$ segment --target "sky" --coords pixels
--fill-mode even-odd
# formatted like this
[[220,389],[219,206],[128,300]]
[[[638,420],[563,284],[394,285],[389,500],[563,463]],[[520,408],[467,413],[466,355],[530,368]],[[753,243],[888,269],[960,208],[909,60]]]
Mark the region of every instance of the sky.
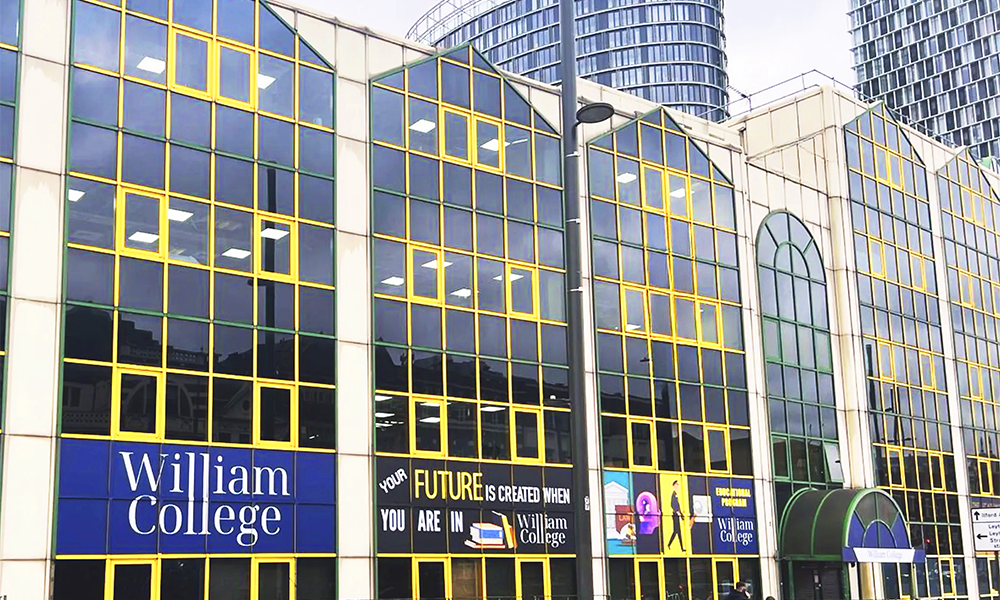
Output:
[[[850,4],[849,0],[726,0],[725,7],[728,65],[731,86],[746,94],[754,93],[812,70],[817,70],[848,85],[855,84],[850,51],[849,19],[846,14]],[[417,19],[436,4],[436,0],[297,0],[297,2],[354,23],[365,25],[372,29],[402,37]]]

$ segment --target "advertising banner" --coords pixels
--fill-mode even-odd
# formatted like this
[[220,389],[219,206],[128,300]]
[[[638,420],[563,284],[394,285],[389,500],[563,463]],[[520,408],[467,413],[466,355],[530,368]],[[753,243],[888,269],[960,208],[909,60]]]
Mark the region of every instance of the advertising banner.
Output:
[[657,555],[678,557],[709,554],[756,554],[758,550],[753,482],[747,479],[694,476],[677,473],[653,473],[604,471],[604,486],[606,546],[609,555]]
[[473,554],[478,553],[571,554],[575,551],[571,493],[571,471],[566,468],[438,460],[377,457],[376,521],[377,551],[381,553]]
[[303,553],[335,553],[335,454],[322,453],[97,440],[61,439],[59,445],[59,476],[56,539],[56,554]]

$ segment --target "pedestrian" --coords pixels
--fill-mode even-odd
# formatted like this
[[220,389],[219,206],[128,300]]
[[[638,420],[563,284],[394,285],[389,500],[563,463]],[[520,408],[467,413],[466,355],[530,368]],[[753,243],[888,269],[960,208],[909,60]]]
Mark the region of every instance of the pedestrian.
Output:
[[751,597],[747,589],[747,584],[741,581],[736,583],[733,590],[726,596],[725,600],[747,600]]

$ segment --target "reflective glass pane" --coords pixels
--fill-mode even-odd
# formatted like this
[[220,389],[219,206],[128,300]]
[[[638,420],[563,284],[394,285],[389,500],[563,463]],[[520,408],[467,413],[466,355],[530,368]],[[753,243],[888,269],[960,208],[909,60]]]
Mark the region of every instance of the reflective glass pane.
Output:
[[465,116],[445,111],[445,153],[449,156],[466,160],[469,158],[468,141],[469,136],[468,127],[468,120]]
[[438,151],[438,111],[436,105],[416,98],[409,98],[408,125],[409,149],[437,155]]
[[219,92],[221,96],[241,102],[250,102],[250,54],[223,46],[219,50],[219,75],[220,79]]
[[125,22],[125,55],[124,74],[160,83],[166,83],[166,62],[167,30],[166,26],[127,14]]
[[438,271],[448,266],[446,262],[440,265],[436,254],[426,251],[414,250],[412,254],[413,295],[434,299],[438,298]]
[[252,215],[241,211],[222,208],[215,208],[215,263],[217,267],[246,271],[253,271],[253,254]]
[[156,252],[160,250],[160,200],[157,198],[128,193],[126,197],[125,208],[125,228],[124,235],[126,247]]
[[[119,79],[79,68],[74,68],[72,76],[72,117],[114,126],[118,125],[118,103]],[[0,100],[13,100],[14,88],[15,66],[4,61],[6,56],[16,58],[16,54],[8,51],[0,51],[0,79],[6,80],[8,75],[11,79],[9,93],[6,89],[0,90]]]
[[175,38],[175,82],[179,85],[204,92],[208,91],[208,41],[183,35],[178,33]]
[[121,21],[120,12],[78,0],[74,6],[73,43],[73,61],[98,67],[113,72],[119,72],[119,40]]
[[293,105],[294,99],[295,68],[294,63],[259,53],[257,80],[259,109],[289,117],[293,117],[294,109]]
[[329,128],[333,128],[334,103],[333,74],[304,66],[299,66],[299,117],[302,121]]
[[500,168],[500,149],[501,145],[499,137],[500,135],[498,126],[489,122],[477,120],[476,127],[477,162],[491,167]]
[[261,270],[268,272],[286,275],[290,274],[291,264],[291,230],[288,224],[274,221],[262,220],[260,224],[261,252]]
[[121,375],[119,400],[120,408],[118,427],[120,431],[151,434],[156,432],[157,377],[126,373]]
[[209,266],[209,233],[210,229],[209,212],[209,205],[177,198],[170,198],[167,214],[169,229],[169,258],[180,261]]

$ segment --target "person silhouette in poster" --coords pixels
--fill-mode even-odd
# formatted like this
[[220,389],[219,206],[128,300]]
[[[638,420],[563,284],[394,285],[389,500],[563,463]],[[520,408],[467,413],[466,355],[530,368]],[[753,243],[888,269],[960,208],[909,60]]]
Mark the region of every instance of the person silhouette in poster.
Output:
[[637,519],[639,524],[638,533],[642,535],[650,535],[654,533],[659,526],[660,513],[656,497],[648,491],[644,491],[637,497],[636,506]]
[[686,552],[684,546],[681,526],[682,516],[680,498],[680,484],[679,480],[674,480],[672,486],[672,492],[670,501],[672,512],[672,524],[673,530],[671,535],[667,544],[667,549],[672,548],[675,539],[679,541],[681,552]]

